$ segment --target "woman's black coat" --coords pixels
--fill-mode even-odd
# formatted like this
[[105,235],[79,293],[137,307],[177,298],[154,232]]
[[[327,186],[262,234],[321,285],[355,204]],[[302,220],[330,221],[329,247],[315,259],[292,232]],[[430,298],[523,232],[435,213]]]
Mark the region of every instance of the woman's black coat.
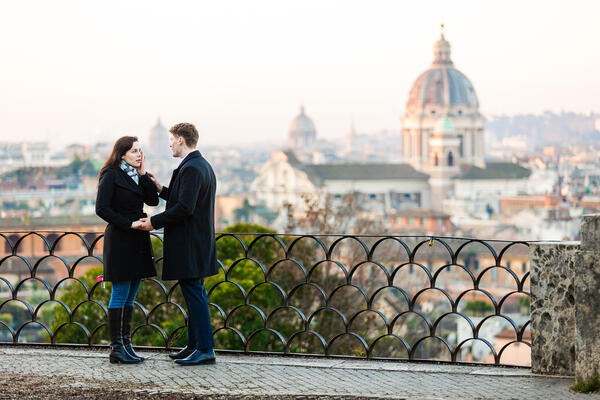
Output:
[[143,203],[153,206],[159,205],[158,195],[155,186],[147,174],[139,177],[139,185],[120,168],[107,168],[100,177],[96,202],[96,214],[109,223],[105,229],[103,256],[104,266],[104,280],[114,282],[135,280],[155,276],[156,272],[154,264],[149,232],[141,230],[131,229],[131,223],[146,215],[143,211]]
[[213,169],[197,150],[188,154],[174,171],[168,188],[164,187],[159,196],[167,200],[166,208],[164,212],[151,217],[151,223],[155,229],[164,228],[163,267],[162,280],[199,279],[214,275],[218,272],[214,225],[214,210],[216,186],[216,179]]

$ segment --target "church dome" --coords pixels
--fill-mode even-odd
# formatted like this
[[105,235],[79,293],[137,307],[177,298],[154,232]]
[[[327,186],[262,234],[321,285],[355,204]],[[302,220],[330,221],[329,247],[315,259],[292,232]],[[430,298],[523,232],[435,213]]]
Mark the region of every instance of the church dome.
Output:
[[313,122],[305,113],[305,109],[301,105],[300,114],[293,119],[289,131],[288,136],[289,142],[291,147],[296,147],[308,144],[316,140],[316,130]]
[[170,156],[171,152],[169,146],[169,133],[166,128],[162,124],[160,119],[158,117],[156,125],[151,128],[149,133],[148,140],[149,153],[153,155],[164,156]]
[[415,81],[409,93],[406,109],[408,111],[420,111],[432,107],[449,109],[450,107],[463,105],[468,108],[477,109],[479,105],[475,90],[469,79],[461,72],[455,68],[450,56],[450,44],[444,37],[443,32],[440,38],[435,44],[434,49],[434,60],[430,68],[421,74]]

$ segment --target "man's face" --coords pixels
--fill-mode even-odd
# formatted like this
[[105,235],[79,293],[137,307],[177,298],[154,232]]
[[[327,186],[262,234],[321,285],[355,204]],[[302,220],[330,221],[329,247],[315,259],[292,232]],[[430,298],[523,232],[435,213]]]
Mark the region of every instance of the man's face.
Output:
[[181,153],[181,142],[183,139],[182,137],[176,136],[171,133],[169,135],[169,143],[170,141],[169,147],[171,148],[173,157],[180,157]]

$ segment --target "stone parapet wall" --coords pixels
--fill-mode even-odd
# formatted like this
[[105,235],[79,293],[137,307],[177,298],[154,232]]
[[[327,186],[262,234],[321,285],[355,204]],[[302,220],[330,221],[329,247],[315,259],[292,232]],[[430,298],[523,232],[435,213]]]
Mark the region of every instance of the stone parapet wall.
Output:
[[534,373],[566,375],[574,375],[578,381],[587,380],[600,373],[600,214],[582,216],[581,234],[582,242],[539,242],[530,244],[531,278],[531,321],[532,343],[532,369]]
[[575,376],[578,381],[585,381],[600,373],[600,214],[582,216],[581,236],[582,238],[581,251],[575,266],[575,303],[576,334],[575,349],[576,353]]
[[531,284],[531,300],[532,372],[544,374],[573,375],[575,371],[575,290],[574,285],[575,265],[580,246],[578,242],[546,242],[530,244]]

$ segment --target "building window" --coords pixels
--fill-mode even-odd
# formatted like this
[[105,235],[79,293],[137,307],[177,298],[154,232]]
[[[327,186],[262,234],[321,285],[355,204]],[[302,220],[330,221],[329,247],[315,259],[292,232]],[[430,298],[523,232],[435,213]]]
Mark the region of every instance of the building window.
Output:
[[376,199],[377,197],[377,195],[375,194],[370,194],[369,197],[371,199]]
[[439,165],[439,158],[437,153],[435,153],[434,156],[434,165],[437,166]]
[[526,262],[522,262],[522,273],[526,273],[527,271],[527,264]]
[[454,165],[453,154],[454,153],[450,152],[448,154],[448,166],[452,166]]
[[479,268],[479,261],[480,260],[476,259],[474,261],[474,270],[478,270]]

